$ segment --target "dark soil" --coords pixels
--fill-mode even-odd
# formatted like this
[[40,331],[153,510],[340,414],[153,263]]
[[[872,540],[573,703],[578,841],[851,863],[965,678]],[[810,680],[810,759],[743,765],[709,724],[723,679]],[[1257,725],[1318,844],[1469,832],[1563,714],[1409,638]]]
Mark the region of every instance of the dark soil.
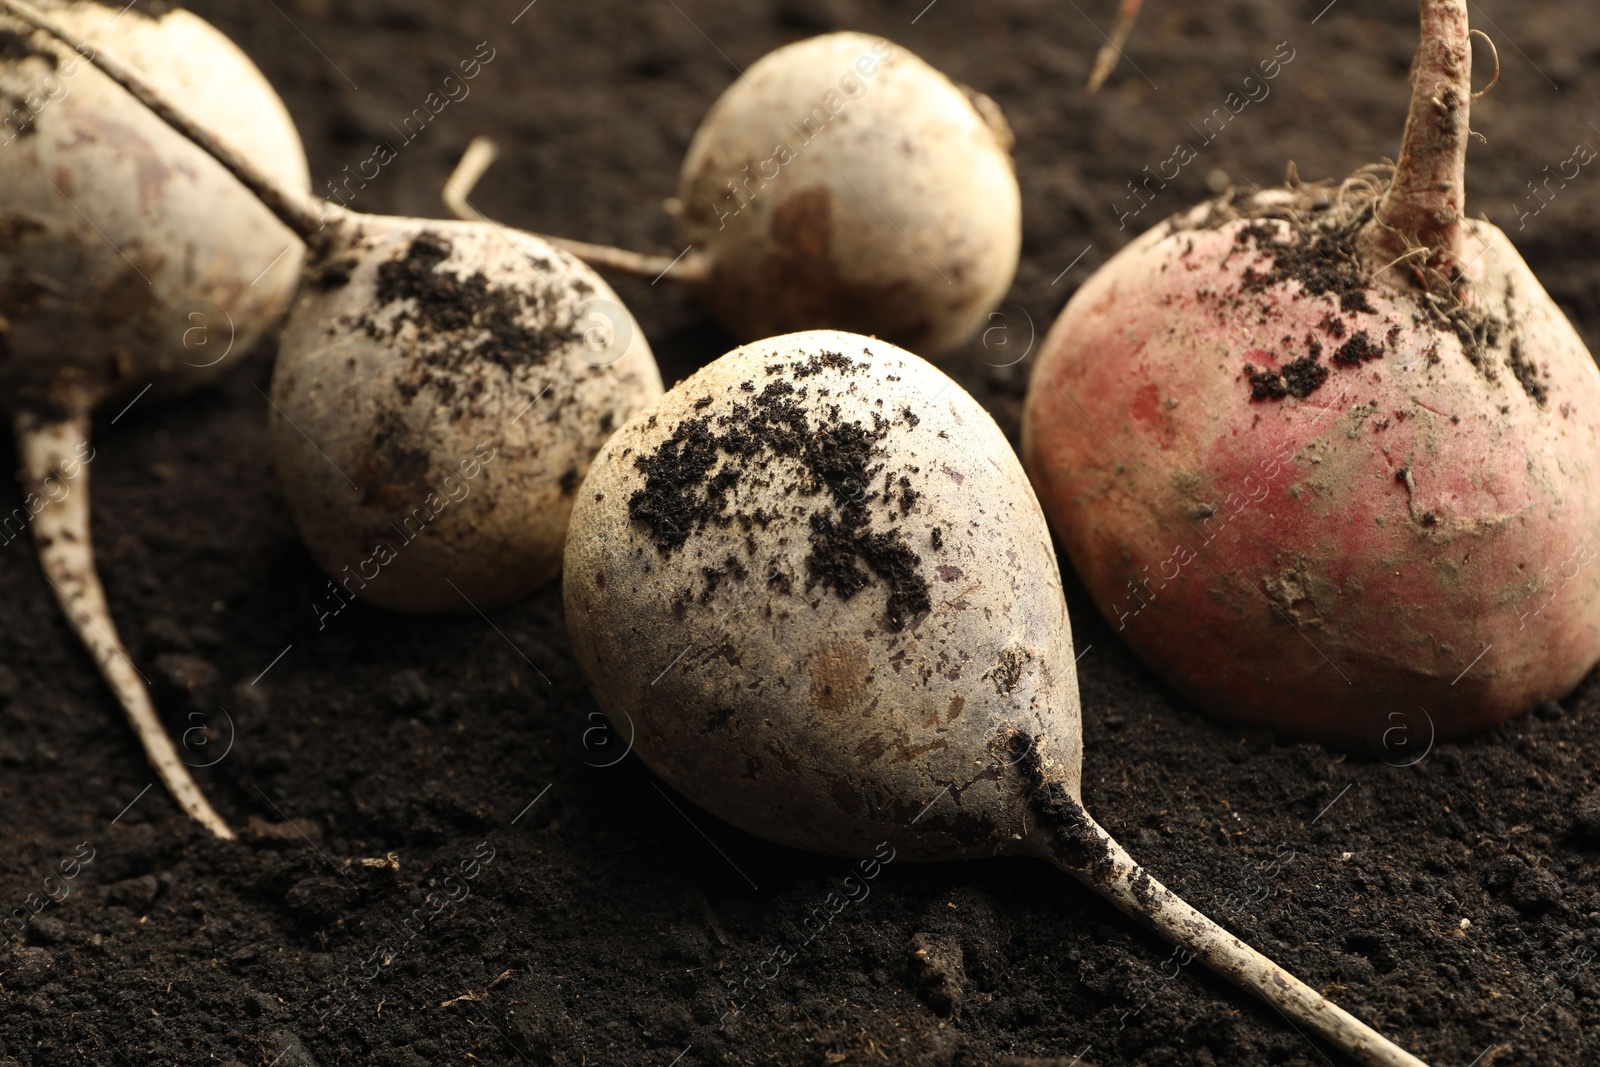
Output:
[[[220,845],[175,813],[66,626],[21,537],[0,547],[0,892],[4,914],[56,897],[0,948],[0,1064],[45,1065],[798,1064],[1319,1065],[1340,1059],[1040,863],[1008,860],[932,866],[801,855],[729,829],[658,784],[604,727],[568,650],[557,587],[490,617],[406,618],[357,604],[319,628],[314,604],[326,583],[296,539],[270,471],[264,400],[272,352],[256,351],[216,391],[163,406],[148,398],[96,428],[94,535],[114,614],[210,795],[244,839]],[[1115,3],[1032,0],[657,2],[539,0],[472,4],[421,0],[196,2],[258,61],[299,120],[320,183],[394,140],[397,156],[350,206],[437,216],[440,183],[473,134],[495,133],[506,152],[473,199],[482,210],[525,227],[675,254],[663,200],[698,118],[742,66],[795,37],[843,26],[887,35],[1000,102],[1015,130],[1026,225],[1021,273],[992,330],[945,364],[1014,437],[1030,358],[1009,366],[1086,276],[1135,233],[1227,184],[1275,184],[1292,158],[1306,177],[1337,177],[1398,150],[1416,14],[1407,3],[1154,0],[1108,88],[1092,99],[1080,89]],[[1463,743],[1428,745],[1426,722],[1396,724],[1379,759],[1220,724],[1185,706],[1133,659],[1068,576],[1085,710],[1084,805],[1165,883],[1436,1066],[1589,1065],[1600,1059],[1600,690],[1592,679],[1561,703]],[[1474,18],[1500,45],[1501,82],[1474,110],[1469,207],[1505,227],[1594,348],[1600,339],[1600,171],[1530,195],[1581,143],[1600,148],[1600,29],[1590,0],[1474,0]],[[674,380],[730,345],[680,293],[618,282]],[[1127,185],[1161,162],[1282,41],[1294,48],[1266,97],[1231,119],[1136,217]],[[401,145],[396,126],[485,40],[496,51],[462,98]],[[870,861],[870,894],[824,907]]]
[[[1256,371],[1251,364],[1246,364],[1244,369],[1251,387],[1252,399],[1280,399],[1286,396],[1292,396],[1303,399],[1316,390],[1326,379],[1329,373],[1328,368],[1317,361],[1318,350],[1309,355],[1295,359],[1285,364],[1280,371]],[[1319,348],[1313,340],[1312,346]]]
[[[540,309],[540,296],[529,292],[527,287],[538,284],[532,271],[522,278],[523,288],[513,288],[508,278],[495,285],[480,269],[468,275],[437,269],[453,255],[452,242],[439,234],[424,232],[411,241],[404,255],[378,265],[375,315],[402,301],[414,301],[412,307],[389,319],[388,336],[396,336],[407,321],[415,324],[418,332],[418,380],[402,384],[402,392],[410,399],[425,382],[437,386],[446,402],[453,397],[459,373],[471,363],[492,362],[508,370],[540,363],[574,326],[571,319],[560,323],[550,311]],[[338,283],[343,266],[338,262],[311,269],[317,284]],[[374,338],[386,335],[373,318],[359,322]],[[542,280],[548,264],[536,268]]]
[[[792,583],[777,565],[756,560],[752,527],[767,525],[771,517],[762,511],[729,510],[728,495],[741,480],[774,487],[784,495],[815,504],[805,519],[810,528],[806,591],[817,585],[846,601],[873,583],[868,569],[889,587],[886,622],[896,632],[931,607],[928,585],[919,568],[921,560],[899,529],[873,530],[868,505],[880,499],[907,512],[918,497],[903,473],[898,496],[894,493],[896,471],[887,474],[881,493],[870,488],[886,464],[875,462],[884,451],[879,444],[895,424],[876,412],[871,430],[857,420],[846,422],[824,385],[793,385],[830,369],[849,376],[865,366],[836,353],[824,353],[805,362],[766,366],[767,383],[757,394],[748,380],[740,392],[755,394],[707,414],[683,419],[653,451],[633,458],[646,483],[629,497],[629,518],[646,525],[659,551],[670,554],[710,524],[743,530],[750,566],[771,565],[769,581],[792,593]],[[707,601],[727,568],[708,568],[701,603]],[[908,406],[899,413],[904,425],[914,428],[920,419]],[[696,412],[711,408],[716,399],[708,395],[693,402]],[[682,589],[677,602],[686,605],[694,592]],[[732,571],[744,566],[730,556]]]
[[1385,351],[1381,344],[1375,344],[1365,331],[1359,331],[1335,351],[1332,357],[1333,362],[1345,366],[1358,366],[1362,363],[1381,358]]
[[1341,312],[1374,312],[1365,295],[1373,283],[1366,279],[1356,249],[1355,236],[1361,225],[1370,218],[1371,204],[1366,210],[1341,218],[1335,226],[1312,226],[1306,234],[1287,237],[1280,235],[1279,228],[1262,223],[1252,224],[1239,231],[1237,241],[1242,246],[1251,245],[1273,257],[1273,269],[1262,273],[1250,268],[1244,272],[1242,287],[1246,292],[1260,292],[1293,280],[1311,295],[1333,295],[1339,298]]

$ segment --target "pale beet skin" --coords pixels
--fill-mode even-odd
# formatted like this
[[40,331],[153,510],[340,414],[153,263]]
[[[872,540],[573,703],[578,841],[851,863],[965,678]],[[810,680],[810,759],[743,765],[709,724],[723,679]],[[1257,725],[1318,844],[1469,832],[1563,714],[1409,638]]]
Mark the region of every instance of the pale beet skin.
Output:
[[[294,235],[204,152],[175,133],[88,61],[95,48],[54,44],[8,8],[0,17],[0,408],[15,429],[23,504],[2,517],[6,541],[31,528],[44,577],[141,741],[150,762],[181,807],[220,838],[234,835],[201,792],[163,727],[142,677],[121,641],[93,561],[89,505],[92,412],[193,389],[213,380],[275,322],[294,292],[303,250]],[[309,182],[297,130],[269,84],[234,44],[204,21],[182,10],[153,15],[84,0],[42,0],[65,37],[89,34],[132,57],[165,93],[184,98],[272,179],[302,195]]]
[[1075,295],[1046,340],[1027,401],[1023,458],[1068,553],[1113,629],[1184,694],[1219,715],[1352,744],[1398,721],[1454,736],[1500,721],[1568,691],[1600,657],[1600,566],[1593,566],[1600,510],[1600,374],[1582,343],[1500,230],[1460,218],[1467,103],[1464,7],[1424,3],[1425,42],[1415,79],[1421,85],[1395,183],[1378,167],[1338,187],[1299,185],[1254,196],[1236,193],[1155,227],[1117,255]]
[[[703,368],[623,426],[602,448],[577,496],[566,551],[563,593],[576,656],[601,706],[647,765],[709,810],[741,827],[802,848],[864,856],[888,836],[905,857],[932,859],[1023,848],[1032,820],[1008,746],[1017,732],[1037,737],[1053,778],[1078,795],[1081,736],[1070,629],[1042,513],[1004,437],[981,406],[935,368],[887,343],[833,331],[812,331],[748,345]],[[920,809],[945,791],[953,795],[911,826]]]
[[1011,286],[1021,245],[1020,194],[1009,152],[1013,136],[992,99],[963,88],[902,46],[860,33],[832,33],[787,45],[760,59],[717,100],[696,132],[682,166],[675,209],[682,237],[699,249],[694,264],[706,273],[699,292],[721,322],[743,341],[821,326],[869,333],[933,357],[970,339]]
[[416,612],[497,608],[524,596],[557,574],[573,497],[594,453],[619,424],[662,392],[660,377],[644,335],[609,287],[585,265],[534,236],[472,223],[349,215],[332,231],[286,325],[271,388],[273,454],[287,502],[311,554],[329,577],[327,611],[356,595],[391,609]]
[[[0,406],[13,416],[18,410],[81,410],[120,395],[130,398],[154,383],[157,392],[176,392],[212,381],[274,323],[293,295],[304,250],[297,239],[223,169],[70,49],[52,47],[9,16],[0,21],[0,273]],[[65,28],[116,48],[276,180],[303,194],[309,186],[307,164],[292,120],[262,75],[227,37],[189,12],[174,9],[157,17],[85,0],[47,0],[43,5]]]
[[[546,238],[594,266],[691,288],[730,332],[746,342],[799,330],[833,328],[875,335],[930,357],[955,349],[978,332],[1008,290],[1016,271],[1021,244],[1020,193],[1009,151],[1014,137],[996,102],[984,94],[959,85],[903,47],[861,33],[837,32],[790,43],[760,58],[718,98],[693,136],[680,172],[677,197],[666,203],[688,248],[673,256],[647,255],[565,238]],[[481,137],[472,141],[442,193],[444,202],[457,218],[485,221],[467,197],[499,152],[492,141]]]
[[129,96],[218,164],[311,250],[308,278],[284,326],[273,383],[274,459],[292,513],[313,555],[329,573],[328,600],[312,606],[321,623],[358,593],[397,611],[482,610],[515,600],[558,572],[570,497],[589,459],[616,423],[661,391],[660,375],[636,323],[601,280],[578,261],[537,238],[493,225],[372,216],[323,205],[233,150],[130,65],[23,0],[0,0],[0,8],[80,52]]

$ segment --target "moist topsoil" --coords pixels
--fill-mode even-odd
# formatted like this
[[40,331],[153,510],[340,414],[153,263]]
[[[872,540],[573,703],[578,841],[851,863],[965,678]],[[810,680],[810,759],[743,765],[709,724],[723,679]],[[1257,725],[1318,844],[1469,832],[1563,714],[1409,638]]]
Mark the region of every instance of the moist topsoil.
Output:
[[[428,618],[318,605],[326,586],[287,518],[266,445],[271,345],[244,354],[218,389],[97,422],[93,532],[114,615],[199,779],[242,840],[219,844],[176,813],[64,623],[22,537],[0,546],[0,901],[5,913],[53,899],[0,947],[1,1064],[923,1064],[1326,1064],[1340,1056],[1216,980],[1045,864],[1018,860],[932,865],[806,856],[730,829],[662,785],[601,721],[570,653],[556,585],[503,612]],[[1275,184],[1292,158],[1307,178],[1340,177],[1398,150],[1416,28],[1411,4],[1233,2],[1148,4],[1120,69],[1097,98],[1080,89],[1115,4],[1001,0],[901,4],[821,0],[444,4],[441,0],[207,1],[193,6],[242,45],[283,95],[304,136],[317,186],[366,173],[380,141],[395,155],[350,200],[353,209],[437,216],[441,182],[473,134],[493,133],[505,153],[473,198],[484,212],[523,227],[675,255],[679,247],[661,207],[698,120],[722,88],[773,46],[838,27],[885,35],[999,101],[1016,132],[1026,240],[1017,284],[985,336],[942,362],[1015,439],[1031,349],[1074,288],[1135,234],[1224,187]],[[1084,806],[1170,887],[1433,1065],[1590,1064],[1600,1059],[1600,744],[1600,693],[1592,678],[1561,702],[1464,742],[1427,744],[1421,723],[1380,758],[1222,724],[1199,714],[1134,660],[1065,568],[1084,700]],[[1528,183],[1573,172],[1574,144],[1599,147],[1600,29],[1587,0],[1481,0],[1473,19],[1500,39],[1501,81],[1474,109],[1468,207],[1505,227],[1593,349],[1600,340],[1600,180],[1589,166],[1533,199]],[[661,285],[617,282],[674,381],[732,346],[690,299]],[[884,580],[873,562],[838,561],[819,581]],[[472,57],[492,56],[470,82],[443,81]],[[1276,77],[1245,84],[1274,55]]]

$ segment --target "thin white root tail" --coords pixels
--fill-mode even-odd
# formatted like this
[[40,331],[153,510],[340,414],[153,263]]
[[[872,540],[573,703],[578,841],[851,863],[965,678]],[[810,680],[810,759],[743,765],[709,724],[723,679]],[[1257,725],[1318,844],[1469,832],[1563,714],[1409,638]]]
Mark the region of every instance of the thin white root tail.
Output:
[[[653,282],[662,280],[691,287],[704,284],[708,280],[709,271],[703,255],[694,251],[676,258],[637,253],[622,249],[543,234],[538,234],[543,240],[570,253],[588,265]],[[441,195],[444,204],[455,218],[465,221],[498,224],[470,203],[469,197],[482,177],[498,156],[498,148],[490,138],[479,136],[471,142],[452,173],[446,180]]]
[[[47,501],[31,522],[40,562],[63,614],[95,661],[100,673],[120,703],[151,764],[182,809],[220,839],[236,837],[202,793],[161,724],[141,676],[126,653],[112,619],[94,565],[90,539],[88,474],[86,454],[90,420],[86,413],[46,422],[27,414],[18,418],[16,427],[22,487],[35,499]],[[76,471],[69,480],[60,475],[63,468]]]
[[1104,840],[1109,856],[1082,871],[1051,857],[1059,865],[1129,916],[1186,950],[1227,981],[1260,997],[1294,1024],[1318,1034],[1366,1067],[1427,1067],[1426,1063],[1398,1046],[1321,995],[1173,893],[1139,866],[1110,835],[1085,815],[1090,831]]

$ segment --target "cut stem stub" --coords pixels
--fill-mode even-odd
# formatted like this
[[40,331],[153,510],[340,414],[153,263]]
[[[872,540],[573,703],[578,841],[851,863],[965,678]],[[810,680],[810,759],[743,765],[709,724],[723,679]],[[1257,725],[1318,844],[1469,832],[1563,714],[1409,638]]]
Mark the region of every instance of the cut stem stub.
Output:
[[1370,233],[1390,258],[1420,246],[1433,250],[1425,265],[1449,278],[1460,258],[1465,200],[1464,179],[1470,120],[1472,48],[1465,0],[1420,0],[1421,42],[1411,72],[1412,97],[1396,172],[1378,208]]
[[[16,422],[21,482],[30,499],[46,501],[31,522],[42,571],[53,590],[60,609],[95,662],[99,672],[121,705],[151,764],[180,808],[220,839],[234,839],[234,834],[208,802],[162,726],[141,676],[129,658],[115,627],[94,565],[90,538],[88,464],[89,415],[82,413],[49,422],[24,413]],[[63,477],[62,470],[73,470],[71,478]]]

